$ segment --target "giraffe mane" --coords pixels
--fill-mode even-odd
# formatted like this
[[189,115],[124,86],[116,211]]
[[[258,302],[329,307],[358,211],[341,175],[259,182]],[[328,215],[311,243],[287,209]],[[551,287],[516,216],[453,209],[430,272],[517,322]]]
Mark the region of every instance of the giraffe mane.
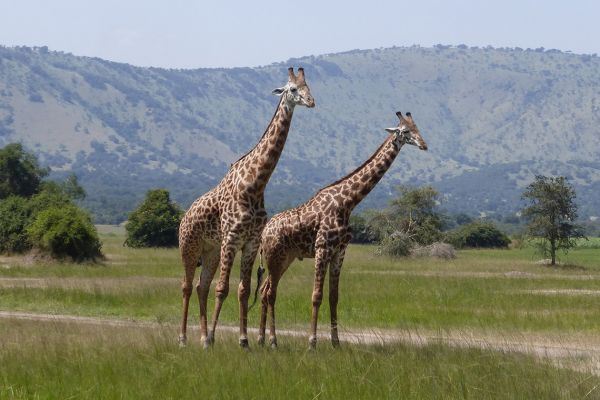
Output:
[[280,98],[279,101],[278,106],[277,106],[273,115],[263,134],[259,140],[256,145],[249,150],[236,161],[235,162],[231,164],[231,166],[235,165],[251,153],[261,142],[263,138],[264,138],[268,131],[268,127],[272,124],[278,111],[282,101],[283,101],[283,98]]
[[342,182],[359,171],[363,168],[377,156],[382,148],[390,141],[393,136],[391,133],[386,139],[370,157],[359,166],[349,173],[343,177],[328,185],[320,189],[317,194],[325,190]]

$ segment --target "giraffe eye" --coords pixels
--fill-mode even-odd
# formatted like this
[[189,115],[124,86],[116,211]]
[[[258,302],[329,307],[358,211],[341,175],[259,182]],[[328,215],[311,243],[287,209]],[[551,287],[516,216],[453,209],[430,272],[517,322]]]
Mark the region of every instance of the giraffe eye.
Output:
[[297,92],[297,88],[291,88],[291,92],[293,93]]

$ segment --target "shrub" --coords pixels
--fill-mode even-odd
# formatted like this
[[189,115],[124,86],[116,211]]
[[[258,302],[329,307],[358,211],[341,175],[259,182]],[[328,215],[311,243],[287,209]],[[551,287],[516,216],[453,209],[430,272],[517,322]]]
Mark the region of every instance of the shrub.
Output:
[[452,259],[456,257],[455,253],[454,248],[451,244],[440,242],[435,242],[430,245],[426,246],[417,246],[410,250],[410,255],[414,257],[433,257],[445,259]]
[[41,190],[29,199],[33,219],[40,212],[49,208],[60,208],[66,206],[74,206],[73,202],[63,190],[60,185],[52,181],[43,182],[41,186]]
[[101,245],[95,228],[88,214],[73,205],[68,205],[60,207],[51,207],[39,212],[31,225],[27,228],[27,232],[34,247],[48,253],[54,258],[64,258],[69,257],[75,261],[93,260],[101,256]]
[[385,237],[380,243],[376,252],[377,255],[383,255],[393,257],[403,257],[409,255],[411,249],[414,243],[407,234],[397,231]]
[[369,225],[364,217],[360,215],[351,215],[350,217],[349,226],[352,233],[352,243],[373,243],[379,241],[380,239],[378,232],[374,228]]
[[507,248],[511,242],[507,235],[500,231],[493,223],[489,222],[477,221],[462,226],[448,233],[445,240],[456,248]]
[[23,252],[31,248],[31,243],[25,229],[29,223],[31,218],[31,208],[26,198],[16,196],[12,196],[0,201],[0,253],[18,253]]
[[124,245],[131,247],[168,247],[177,246],[178,242],[178,231],[179,225],[183,212],[175,203],[170,200],[169,191],[162,189],[148,191],[145,199],[136,210],[130,213],[128,221],[126,225],[127,237]]
[[431,187],[412,188],[405,186],[398,186],[399,196],[390,202],[390,206],[381,211],[370,213],[368,221],[381,238],[398,231],[404,232],[414,244],[427,245],[441,240],[442,236],[441,230],[444,224],[444,216],[437,211],[439,193]]

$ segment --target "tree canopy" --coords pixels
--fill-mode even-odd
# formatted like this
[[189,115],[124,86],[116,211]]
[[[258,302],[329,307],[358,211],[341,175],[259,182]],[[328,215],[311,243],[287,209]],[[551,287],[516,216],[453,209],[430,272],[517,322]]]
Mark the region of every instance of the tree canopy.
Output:
[[12,195],[28,197],[38,192],[43,178],[48,175],[49,170],[39,166],[37,159],[33,154],[26,152],[21,144],[17,143],[12,143],[0,149],[0,200]]
[[0,150],[0,253],[21,253],[33,248],[57,258],[65,258],[69,257],[75,261],[101,258],[101,245],[95,228],[88,213],[77,207],[73,200],[81,200],[85,195],[83,188],[79,185],[76,177],[72,175],[63,183],[42,180],[48,173],[48,169],[41,168],[34,154],[26,152],[20,144],[10,144]]
[[527,221],[527,232],[531,237],[540,239],[540,252],[551,257],[551,265],[555,265],[557,250],[567,251],[576,245],[575,239],[585,237],[582,228],[575,223],[577,216],[577,206],[575,202],[576,194],[574,189],[564,176],[550,177],[537,175],[532,183],[528,185],[522,196],[530,204],[521,211],[523,216]]
[[126,225],[127,237],[124,245],[131,247],[166,247],[177,246],[178,242],[178,231],[179,225],[183,212],[175,203],[170,200],[170,196],[168,191],[163,189],[155,189],[147,192],[144,200],[137,209],[130,213],[128,221]]

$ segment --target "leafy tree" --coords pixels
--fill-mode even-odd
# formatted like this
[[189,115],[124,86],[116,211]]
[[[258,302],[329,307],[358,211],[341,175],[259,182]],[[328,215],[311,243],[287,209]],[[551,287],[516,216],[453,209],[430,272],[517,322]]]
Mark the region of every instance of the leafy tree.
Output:
[[126,225],[127,237],[124,245],[131,247],[166,247],[177,246],[178,242],[178,231],[179,225],[183,212],[175,203],[170,200],[169,191],[162,189],[157,189],[148,191],[144,200],[137,209],[130,213],[128,221]]
[[79,184],[75,175],[71,175],[64,183],[46,182],[42,180],[48,173],[48,169],[41,168],[35,156],[24,151],[20,144],[10,144],[0,150],[0,214],[0,253],[13,253],[26,251],[34,247],[60,258],[69,257],[76,261],[99,258],[101,245],[94,227],[88,214],[77,207],[72,201],[84,198],[85,193]]
[[13,195],[28,197],[34,194],[38,191],[43,178],[48,175],[49,170],[40,167],[36,157],[32,154],[25,151],[21,144],[14,143],[6,146],[0,150],[0,199]]
[[77,176],[72,174],[67,177],[67,179],[62,183],[61,187],[62,191],[72,200],[81,200],[85,199],[86,195],[85,190],[79,184]]
[[446,241],[457,248],[462,248],[466,247],[473,248],[507,248],[511,241],[508,236],[497,228],[492,222],[486,221],[475,221],[464,225],[450,232],[446,236]]
[[551,265],[555,265],[557,250],[567,251],[576,245],[575,239],[585,237],[582,228],[574,222],[577,218],[577,206],[575,202],[576,194],[573,188],[565,177],[549,177],[538,175],[535,179],[526,189],[521,197],[529,202],[529,206],[523,209],[522,216],[527,220],[527,231],[530,237],[541,238],[540,250],[544,256],[551,256]]
[[26,229],[33,246],[57,258],[69,257],[75,261],[93,260],[101,256],[101,244],[94,226],[89,215],[74,205],[70,204],[58,207],[52,206],[38,213],[34,222]]

